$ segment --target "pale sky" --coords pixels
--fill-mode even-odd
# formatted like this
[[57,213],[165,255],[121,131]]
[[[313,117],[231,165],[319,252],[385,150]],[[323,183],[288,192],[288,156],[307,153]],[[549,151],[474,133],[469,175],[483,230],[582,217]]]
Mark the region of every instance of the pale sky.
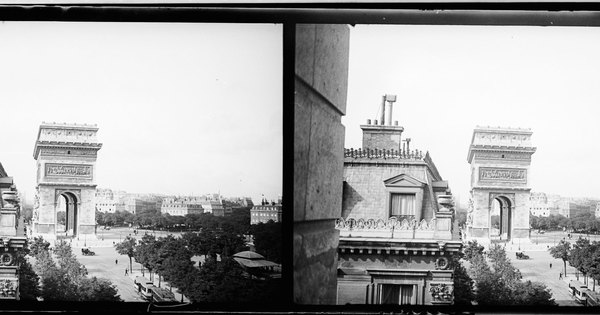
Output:
[[473,131],[476,125],[531,128],[533,132],[532,141],[537,150],[533,156],[530,170],[531,190],[573,197],[600,197],[600,165],[597,161],[600,154],[600,122],[600,28],[568,27],[468,26],[380,26],[359,25],[350,28],[350,52],[347,115],[341,119],[346,128],[346,148],[361,146],[362,132],[359,125],[366,124],[366,119],[376,119],[383,94],[399,95],[393,111],[394,117],[405,129],[402,138],[412,137],[411,147],[430,153],[440,173],[463,203],[468,202],[470,186],[470,172],[467,155]]
[[19,190],[26,193],[29,200],[33,197],[36,171],[33,149],[41,121],[98,124],[98,139],[104,145],[98,154],[96,177],[98,187],[141,193],[179,194],[183,195],[221,192],[223,196],[251,196],[255,202],[260,202],[261,195],[274,200],[282,191],[282,26],[273,24],[116,23],[29,22],[1,22],[0,27],[0,113],[1,117],[0,160],[9,176],[13,176]]

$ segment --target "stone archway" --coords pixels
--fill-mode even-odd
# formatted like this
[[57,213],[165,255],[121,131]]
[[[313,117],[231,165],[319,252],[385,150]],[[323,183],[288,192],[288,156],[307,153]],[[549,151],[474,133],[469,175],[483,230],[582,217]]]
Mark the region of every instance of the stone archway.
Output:
[[[79,200],[77,196],[77,193],[69,191],[58,191],[57,192],[57,200],[55,209],[56,221],[56,235],[76,236],[78,232],[78,216]],[[63,214],[61,217],[61,211]]]
[[[96,228],[94,199],[96,191],[95,175],[95,168],[97,153],[103,145],[96,140],[98,128],[94,125],[80,124],[71,124],[41,123],[34,151],[34,157],[36,161],[37,172],[36,200],[33,218],[32,233],[50,239],[54,239],[58,236],[74,237],[83,234],[94,235]],[[61,211],[64,211],[64,220],[59,221]]]
[[493,194],[490,197],[490,209],[489,213],[490,223],[490,239],[496,239],[500,241],[510,241],[512,234],[512,205],[511,198],[505,195],[497,195]]
[[470,206],[467,221],[466,237],[486,244],[492,241],[529,240],[529,198],[531,189],[529,185],[529,169],[531,162],[531,157],[536,150],[531,144],[532,130],[517,128],[483,127],[477,127],[474,131],[467,158],[471,168],[471,191]]

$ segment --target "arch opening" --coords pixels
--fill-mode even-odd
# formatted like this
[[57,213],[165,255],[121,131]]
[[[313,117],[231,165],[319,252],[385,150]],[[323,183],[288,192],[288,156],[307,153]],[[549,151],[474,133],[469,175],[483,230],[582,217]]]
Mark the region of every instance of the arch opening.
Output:
[[77,207],[78,201],[76,196],[72,193],[68,192],[64,192],[58,196],[58,200],[56,212],[56,220],[57,226],[56,231],[58,235],[71,236],[76,236],[78,231],[77,230],[77,221],[78,211]]
[[492,239],[496,239],[504,241],[507,241],[511,239],[512,222],[511,214],[512,210],[512,206],[509,198],[502,196],[498,196],[493,199],[491,204],[490,215],[490,236]]

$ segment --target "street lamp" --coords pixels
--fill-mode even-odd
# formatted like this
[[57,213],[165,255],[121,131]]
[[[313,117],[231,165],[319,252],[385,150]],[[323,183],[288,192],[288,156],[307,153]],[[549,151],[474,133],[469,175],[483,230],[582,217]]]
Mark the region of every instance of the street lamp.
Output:
[[86,244],[87,238],[87,234],[84,234],[84,247],[87,247],[87,242]]

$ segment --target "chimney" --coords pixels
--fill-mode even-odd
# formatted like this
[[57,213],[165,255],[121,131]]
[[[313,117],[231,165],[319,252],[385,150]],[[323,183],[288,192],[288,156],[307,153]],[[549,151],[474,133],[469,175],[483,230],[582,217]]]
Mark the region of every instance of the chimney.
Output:
[[[386,97],[385,94],[382,98],[382,100],[380,112],[380,120],[379,120],[381,125],[384,125],[385,113],[385,109]],[[375,124],[377,124],[376,122]]]
[[391,126],[392,124],[392,112],[393,104],[396,100],[396,95],[389,95],[389,94],[385,96],[385,100],[389,103],[389,108],[387,116],[387,120],[386,125]]

